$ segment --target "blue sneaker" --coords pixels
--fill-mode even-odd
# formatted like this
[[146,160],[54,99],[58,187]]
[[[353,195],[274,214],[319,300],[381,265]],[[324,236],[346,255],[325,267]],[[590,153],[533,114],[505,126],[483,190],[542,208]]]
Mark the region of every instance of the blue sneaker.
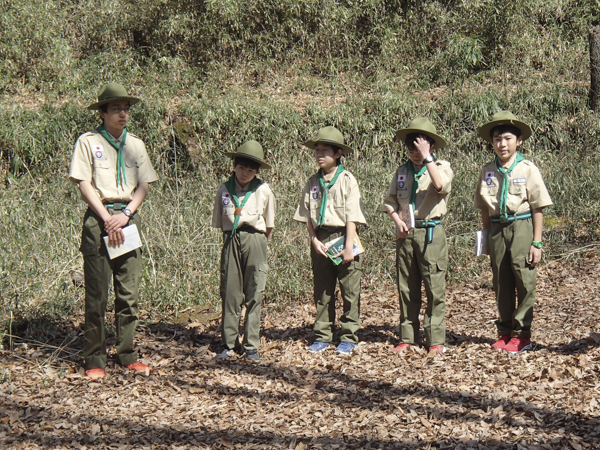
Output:
[[336,353],[339,353],[345,355],[350,355],[355,348],[356,348],[356,344],[355,344],[351,342],[343,341],[338,345],[336,349]]
[[308,351],[312,353],[318,353],[323,351],[327,349],[330,345],[330,343],[328,343],[320,341],[316,341],[309,347]]

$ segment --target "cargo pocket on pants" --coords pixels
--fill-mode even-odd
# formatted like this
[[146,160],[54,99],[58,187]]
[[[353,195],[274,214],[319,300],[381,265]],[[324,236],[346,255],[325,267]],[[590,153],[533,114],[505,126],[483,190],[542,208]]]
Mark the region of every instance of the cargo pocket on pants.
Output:
[[265,288],[268,270],[268,264],[264,263],[258,265],[257,269],[254,273],[255,280],[257,291],[263,292]]
[[96,218],[90,215],[87,215],[84,221],[80,249],[83,256],[92,256],[100,254],[101,236],[101,232],[100,227]]

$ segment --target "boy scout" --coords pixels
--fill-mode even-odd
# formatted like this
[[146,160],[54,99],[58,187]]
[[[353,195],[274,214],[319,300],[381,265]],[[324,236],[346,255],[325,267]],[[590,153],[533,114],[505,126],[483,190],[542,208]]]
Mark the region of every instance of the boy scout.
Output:
[[224,154],[233,159],[234,172],[228,181],[219,187],[215,200],[212,218],[212,227],[222,229],[224,242],[221,257],[222,339],[222,350],[213,359],[228,359],[239,346],[238,338],[242,302],[245,297],[246,311],[244,322],[244,336],[242,345],[245,358],[251,361],[259,361],[258,355],[262,294],[265,288],[268,268],[267,261],[267,242],[271,235],[274,226],[275,200],[269,185],[256,178],[260,168],[267,169],[272,167],[265,162],[263,148],[258,142],[251,139],[238,148],[236,152]]
[[[353,175],[344,168],[340,161],[342,155],[353,151],[350,147],[344,144],[344,137],[335,127],[320,128],[316,137],[303,144],[313,150],[320,169],[315,175],[311,176],[305,186],[294,220],[305,223],[311,239],[311,256],[314,279],[314,296],[317,312],[314,327],[315,341],[308,349],[313,353],[324,351],[331,344],[335,319],[335,297],[336,281],[339,280],[343,303],[343,315],[340,319],[341,329],[341,342],[336,349],[339,354],[351,354],[358,341],[357,332],[360,328],[360,304],[361,270],[360,255],[353,256],[353,243],[357,225],[361,224],[366,225],[363,207],[357,182]],[[326,254],[327,248],[324,243],[345,234],[345,248],[338,256],[342,256],[342,263],[335,265]]]
[[[481,169],[475,197],[475,207],[482,210],[483,229],[488,230],[488,242],[493,275],[493,281],[499,316],[496,322],[499,338],[491,347],[515,353],[531,348],[531,327],[536,288],[536,267],[541,258],[543,209],[552,203],[538,168],[516,150],[531,134],[531,128],[508,111],[500,111],[478,130],[479,135],[493,145],[497,157]],[[515,291],[517,303],[515,307]]]
[[114,282],[117,362],[131,370],[145,372],[149,370],[147,366],[137,361],[138,355],[134,349],[133,338],[138,319],[138,291],[141,274],[141,249],[137,249],[111,260],[108,255],[102,237],[107,235],[111,246],[118,246],[124,243],[123,227],[133,223],[140,229],[141,221],[137,211],[146,197],[150,183],[157,180],[143,142],[135,135],[128,133],[126,127],[129,117],[130,107],[140,100],[129,96],[124,87],[116,83],[108,83],[100,89],[97,102],[89,106],[88,110],[98,110],[103,123],[95,130],[83,134],[77,140],[72,158],[69,179],[77,184],[83,199],[89,206],[85,214],[80,248],[84,261],[85,291],[84,359],[87,376],[92,379],[104,378],[107,355],[104,321],[111,275]]
[[[446,146],[446,140],[437,134],[435,126],[426,118],[416,118],[405,128],[396,132],[396,140],[406,143],[409,161],[399,167],[394,175],[382,208],[390,217],[395,224],[397,233],[396,248],[397,279],[401,310],[400,323],[400,343],[394,348],[393,352],[404,352],[418,339],[421,302],[421,280],[424,285],[427,298],[427,306],[424,317],[425,340],[431,351],[442,354],[445,350],[445,280],[448,258],[445,230],[439,223],[447,211],[447,202],[453,176],[449,162],[434,159],[432,151]],[[414,228],[410,227],[411,211],[414,218]]]

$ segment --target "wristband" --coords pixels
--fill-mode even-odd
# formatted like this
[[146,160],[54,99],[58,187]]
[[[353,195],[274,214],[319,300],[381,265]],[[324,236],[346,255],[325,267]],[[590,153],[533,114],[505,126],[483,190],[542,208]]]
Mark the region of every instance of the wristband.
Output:
[[531,245],[535,247],[536,248],[541,249],[543,245],[542,241],[532,241]]

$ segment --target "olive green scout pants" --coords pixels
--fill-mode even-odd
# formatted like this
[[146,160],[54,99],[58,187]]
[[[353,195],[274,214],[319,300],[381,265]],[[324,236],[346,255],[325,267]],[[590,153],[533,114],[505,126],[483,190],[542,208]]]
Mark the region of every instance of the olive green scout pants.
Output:
[[242,229],[237,230],[236,236],[232,237],[230,232],[223,233],[224,243],[221,256],[221,283],[220,290],[222,301],[222,344],[229,349],[234,349],[238,340],[242,303],[245,299],[246,309],[243,344],[243,350],[257,350],[259,346],[262,295],[265,288],[268,269],[267,258],[267,239],[265,234],[251,229],[246,230]]
[[396,257],[397,279],[400,302],[401,315],[400,320],[400,340],[405,343],[414,344],[419,335],[419,315],[422,302],[421,281],[424,285],[427,299],[427,306],[425,312],[423,325],[426,343],[431,346],[445,343],[445,313],[446,309],[445,298],[445,278],[448,261],[448,255],[445,231],[443,227],[439,225],[434,228],[432,243],[426,243],[427,230],[423,228],[413,228],[405,239],[397,239],[396,244]]
[[536,283],[537,273],[536,268],[531,268],[528,261],[533,235],[533,229],[532,218],[524,220],[518,220],[511,223],[492,223],[489,240],[490,248],[490,256],[493,275],[493,283],[498,309],[499,317],[496,323],[499,336],[508,335],[530,339],[536,291]]
[[[346,264],[342,263],[336,266],[330,259],[317,253],[311,244],[311,256],[314,280],[314,297],[316,308],[316,320],[314,326],[314,331],[316,340],[330,343],[333,338],[333,329],[336,317],[335,304],[335,296],[336,286],[338,279],[343,302],[343,314],[340,318],[341,334],[341,341],[357,343],[358,339],[357,333],[361,326],[360,319],[361,262],[358,254],[352,262]],[[327,230],[320,227],[317,231],[317,236],[320,241],[325,243],[343,234],[346,230]]]
[[[112,276],[115,294],[115,322],[117,338],[116,342],[117,362],[124,367],[138,360],[138,356],[133,344],[134,335],[138,320],[138,293],[141,274],[141,248],[111,260],[108,256],[102,236],[105,235],[103,221],[89,208],[84,217],[81,246],[80,248],[84,261],[85,291],[84,360],[86,369],[105,368],[107,356],[105,329],[105,317],[110,281]],[[131,221],[136,224],[139,231],[141,224],[140,215],[136,213]],[[112,209],[108,211],[115,214],[121,213]]]

